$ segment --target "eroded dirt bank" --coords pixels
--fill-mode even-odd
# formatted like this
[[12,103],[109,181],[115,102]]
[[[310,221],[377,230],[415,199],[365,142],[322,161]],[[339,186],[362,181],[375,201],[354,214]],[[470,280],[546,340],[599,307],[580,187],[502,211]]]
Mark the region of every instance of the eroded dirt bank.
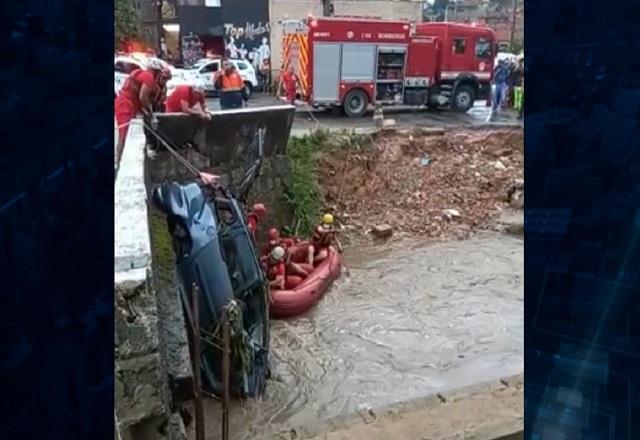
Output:
[[377,135],[372,143],[356,149],[350,148],[336,149],[320,157],[318,164],[319,181],[327,207],[335,209],[341,222],[352,237],[364,235],[375,225],[390,224],[396,234],[438,238],[456,237],[464,238],[474,231],[488,226],[507,207],[523,207],[523,131],[519,129],[465,129],[445,131],[441,134],[425,134],[422,130],[400,133],[384,133]]

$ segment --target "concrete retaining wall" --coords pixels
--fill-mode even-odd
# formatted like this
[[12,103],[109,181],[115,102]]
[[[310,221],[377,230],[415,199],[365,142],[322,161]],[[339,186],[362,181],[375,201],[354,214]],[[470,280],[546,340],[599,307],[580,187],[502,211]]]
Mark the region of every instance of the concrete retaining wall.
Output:
[[[159,298],[152,286],[151,249],[147,219],[147,201],[143,167],[145,139],[141,125],[133,124],[130,129],[115,186],[115,338],[116,342],[115,363],[115,424],[121,440],[186,440],[186,432],[170,390],[173,375],[178,371],[181,375],[191,377],[191,371],[184,371],[190,365],[183,323],[178,320],[182,315],[178,302],[178,318],[168,315],[167,310],[175,310],[175,305],[167,305],[164,298]],[[182,344],[170,345],[166,343],[165,322],[168,318],[179,328],[182,338],[178,337]],[[176,357],[180,358],[179,362],[171,362]],[[170,356],[167,347],[174,350]]]

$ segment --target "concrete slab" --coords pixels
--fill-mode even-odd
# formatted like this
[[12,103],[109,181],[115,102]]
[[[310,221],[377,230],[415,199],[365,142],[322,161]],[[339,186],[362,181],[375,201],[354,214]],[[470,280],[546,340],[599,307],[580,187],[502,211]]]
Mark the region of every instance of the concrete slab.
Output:
[[146,191],[144,183],[144,171],[145,137],[140,121],[136,120],[130,126],[114,189],[115,216],[114,227],[114,255],[116,280],[144,280],[146,275],[145,269],[150,266],[151,259],[147,218]]

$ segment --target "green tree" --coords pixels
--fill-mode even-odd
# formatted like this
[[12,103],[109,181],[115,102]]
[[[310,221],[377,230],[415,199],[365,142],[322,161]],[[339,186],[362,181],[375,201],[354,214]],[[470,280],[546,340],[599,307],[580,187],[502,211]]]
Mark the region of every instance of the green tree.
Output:
[[523,45],[522,41],[516,40],[514,40],[513,43],[510,48],[511,53],[518,54],[523,51]]
[[115,26],[114,33],[116,45],[123,38],[129,38],[138,36],[138,20],[136,11],[132,0],[115,0],[114,5],[114,22]]

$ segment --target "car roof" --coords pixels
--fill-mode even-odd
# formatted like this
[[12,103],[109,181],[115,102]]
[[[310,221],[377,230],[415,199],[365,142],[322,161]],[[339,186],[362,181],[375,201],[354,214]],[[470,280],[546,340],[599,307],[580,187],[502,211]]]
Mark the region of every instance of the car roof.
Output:
[[144,64],[141,60],[133,58],[134,57],[124,56],[119,56],[115,57],[114,62],[125,62],[132,63],[140,65]]
[[[217,61],[221,61],[223,59],[218,57],[219,58],[202,58],[195,62],[194,64],[201,64],[201,63]],[[229,61],[236,62],[249,62],[248,60],[240,58],[230,58]]]

